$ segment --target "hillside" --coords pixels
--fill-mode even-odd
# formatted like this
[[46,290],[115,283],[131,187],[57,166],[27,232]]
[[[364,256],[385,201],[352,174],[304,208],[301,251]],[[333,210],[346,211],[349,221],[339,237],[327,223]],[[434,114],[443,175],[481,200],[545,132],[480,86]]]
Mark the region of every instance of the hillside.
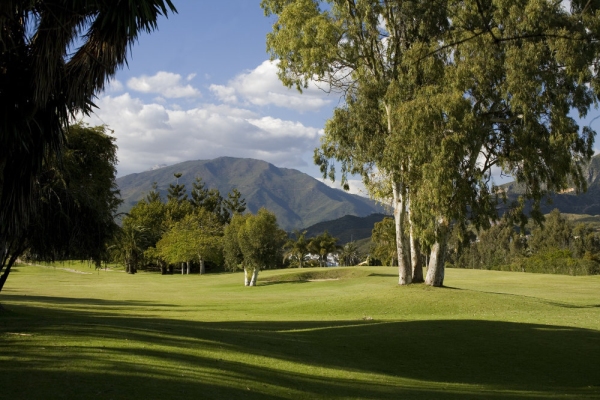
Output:
[[[588,185],[588,191],[577,195],[574,191],[561,194],[555,194],[550,197],[550,202],[546,201],[542,201],[542,212],[548,213],[557,207],[562,213],[579,214],[600,215],[600,154],[593,157],[588,165],[585,166],[583,171]],[[506,191],[509,199],[513,199],[523,193],[523,187],[515,182],[512,182],[499,186]]]
[[249,211],[256,212],[259,208],[264,207],[275,213],[282,228],[289,231],[295,229],[312,225],[322,221],[335,219],[347,215],[363,216],[383,212],[383,208],[372,200],[331,188],[308,175],[293,169],[279,168],[269,163],[260,160],[223,157],[212,160],[203,160],[189,161],[150,171],[127,175],[116,180],[121,192],[121,196],[124,201],[120,211],[125,213],[151,190],[153,182],[157,183],[161,195],[165,198],[168,186],[176,181],[173,174],[179,172],[184,175],[179,179],[180,184],[185,184],[189,193],[196,176],[201,177],[208,188],[217,188],[224,197],[234,188],[238,189],[246,200]]
[[349,215],[334,220],[321,222],[304,229],[308,238],[316,236],[326,231],[335,237],[339,239],[338,244],[342,245],[351,241],[357,241],[363,239],[370,239],[371,237],[374,224],[383,220],[386,216],[385,214],[377,213],[364,217],[360,217]]

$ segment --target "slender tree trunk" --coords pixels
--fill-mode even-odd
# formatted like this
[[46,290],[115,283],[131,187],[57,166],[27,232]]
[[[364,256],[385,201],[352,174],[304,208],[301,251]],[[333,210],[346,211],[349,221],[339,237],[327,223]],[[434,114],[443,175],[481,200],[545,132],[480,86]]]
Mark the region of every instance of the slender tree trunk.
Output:
[[190,272],[190,263],[188,260],[186,263],[186,274],[188,274],[189,276]]
[[412,270],[409,255],[409,247],[405,233],[407,198],[407,194],[405,189],[401,183],[394,182],[393,186],[394,214],[396,233],[396,240],[398,256],[399,280],[399,285],[406,285],[412,283]]
[[445,271],[445,256],[447,248],[449,229],[448,222],[441,217],[438,222],[436,237],[436,243],[432,246],[431,251],[427,274],[425,281],[426,284],[432,286],[439,287],[443,286]]
[[182,262],[181,265],[181,274],[184,275],[185,265],[186,264]]
[[245,266],[244,268],[244,284],[245,286],[249,286],[250,284],[250,278],[248,269]]
[[256,286],[257,277],[258,275],[259,269],[255,267],[252,273],[252,276],[249,287],[250,286]]
[[10,263],[5,267],[3,272],[1,276],[0,277],[0,290],[1,292],[6,281],[11,270],[13,263],[8,262]]
[[201,258],[199,259],[200,269],[200,275],[206,274],[205,273],[205,261]]
[[424,282],[423,271],[423,265],[421,257],[420,244],[417,238],[415,238],[413,225],[411,219],[410,224],[410,241],[411,253],[412,275],[412,283],[420,283]]

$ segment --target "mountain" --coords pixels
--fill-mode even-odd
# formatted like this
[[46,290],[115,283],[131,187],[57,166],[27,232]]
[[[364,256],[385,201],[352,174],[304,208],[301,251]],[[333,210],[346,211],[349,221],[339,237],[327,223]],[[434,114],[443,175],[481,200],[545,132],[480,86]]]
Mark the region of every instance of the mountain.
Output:
[[[583,170],[584,176],[587,182],[588,188],[587,192],[578,194],[575,193],[574,189],[569,189],[560,194],[555,194],[550,197],[550,202],[542,201],[542,212],[547,213],[556,208],[562,213],[579,214],[600,215],[600,154],[593,157]],[[524,192],[524,187],[515,182],[511,182],[500,186],[506,192],[509,199],[513,199]]]
[[174,173],[183,173],[178,183],[185,184],[189,194],[196,176],[201,177],[207,188],[217,188],[224,197],[234,188],[238,189],[246,200],[249,211],[254,213],[263,206],[276,214],[280,227],[288,231],[307,226],[326,220],[332,220],[347,215],[363,216],[384,212],[383,207],[372,200],[332,188],[306,174],[293,169],[281,168],[260,160],[222,157],[217,159],[189,161],[157,169],[129,175],[116,179],[124,202],[119,211],[126,212],[151,190],[153,182],[157,183],[159,192],[165,199],[169,184],[175,183]]
[[383,220],[387,215],[379,213],[375,213],[368,216],[362,217],[347,215],[334,220],[320,222],[305,229],[307,238],[314,237],[326,231],[334,237],[339,239],[338,244],[342,245],[352,241],[357,241],[362,239],[371,238],[374,224]]

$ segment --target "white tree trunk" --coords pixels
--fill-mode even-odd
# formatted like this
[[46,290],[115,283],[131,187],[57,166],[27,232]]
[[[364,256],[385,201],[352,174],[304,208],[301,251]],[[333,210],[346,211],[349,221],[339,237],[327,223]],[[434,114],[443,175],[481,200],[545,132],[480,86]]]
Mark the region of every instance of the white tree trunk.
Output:
[[449,232],[449,227],[447,221],[441,217],[438,221],[436,236],[436,243],[432,246],[425,284],[432,286],[439,287],[443,286],[445,271],[445,256],[447,247]]
[[247,268],[245,266],[244,268],[244,284],[245,286],[249,286],[250,282],[249,272]]
[[205,260],[204,262],[203,258],[199,257],[200,273],[201,275],[205,274]]
[[404,229],[406,222],[407,193],[404,187],[401,183],[395,182],[393,185],[394,214],[398,257],[399,275],[399,285],[406,285],[412,283],[412,274],[411,261],[409,256],[410,248]]
[[259,270],[258,268],[254,268],[252,275],[251,281],[250,282],[250,286],[256,286],[256,283]]
[[184,275],[185,269],[184,265],[186,264],[182,262],[181,267],[181,274]]
[[186,274],[190,274],[190,263],[188,260],[186,263]]
[[424,282],[423,275],[423,265],[421,259],[421,255],[420,244],[418,240],[414,235],[414,230],[412,220],[410,220],[410,240],[411,254],[412,276],[412,283],[420,283]]

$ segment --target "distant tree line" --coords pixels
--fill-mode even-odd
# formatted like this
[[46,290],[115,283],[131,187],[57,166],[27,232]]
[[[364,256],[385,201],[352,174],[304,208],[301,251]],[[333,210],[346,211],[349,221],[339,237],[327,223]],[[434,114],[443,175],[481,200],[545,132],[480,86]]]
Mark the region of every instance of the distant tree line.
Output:
[[[600,274],[600,232],[588,223],[576,223],[569,221],[556,209],[546,216],[543,225],[528,226],[522,229],[505,218],[487,229],[478,230],[463,227],[457,224],[453,228],[445,256],[447,267],[511,271],[576,275]],[[387,218],[374,226],[372,238],[372,257],[386,265],[397,265],[393,219]]]

